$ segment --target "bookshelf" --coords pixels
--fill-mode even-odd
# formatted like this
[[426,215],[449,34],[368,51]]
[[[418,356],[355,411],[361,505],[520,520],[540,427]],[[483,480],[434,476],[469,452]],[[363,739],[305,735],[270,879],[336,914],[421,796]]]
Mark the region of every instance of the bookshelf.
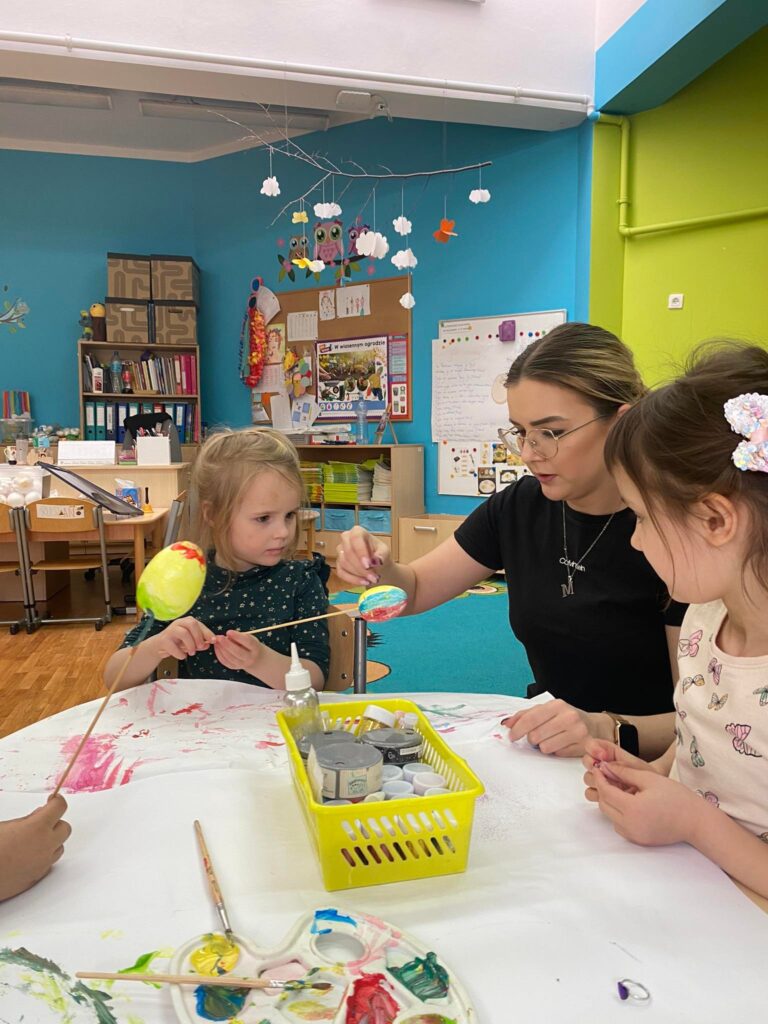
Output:
[[424,514],[424,446],[415,444],[348,445],[318,444],[297,444],[297,449],[302,463],[324,463],[332,461],[358,464],[383,457],[391,468],[391,502],[367,501],[329,501],[313,502],[311,506],[321,511],[315,534],[315,549],[333,565],[341,531],[326,529],[327,513],[337,510],[353,514],[353,523],[367,526],[365,512],[379,509],[390,510],[389,531],[375,533],[390,546],[394,560],[399,559],[399,520],[403,517],[417,516]]
[[[78,343],[78,368],[80,429],[82,438],[122,441],[121,427],[124,416],[137,412],[167,411],[174,418],[182,445],[196,445],[200,443],[201,407],[199,388],[199,345],[132,344],[96,341],[80,339]],[[131,393],[111,391],[109,368],[113,352],[117,352],[130,379]],[[92,369],[97,366],[103,367],[104,391],[94,391]]]

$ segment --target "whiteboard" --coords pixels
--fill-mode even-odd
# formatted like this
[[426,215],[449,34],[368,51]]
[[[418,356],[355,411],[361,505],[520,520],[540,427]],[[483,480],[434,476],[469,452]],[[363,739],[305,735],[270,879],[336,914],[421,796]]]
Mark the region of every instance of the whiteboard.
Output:
[[526,347],[557,325],[566,322],[566,310],[560,310],[486,317],[467,320],[447,320],[439,322],[438,338],[433,341],[432,362],[432,441],[439,441],[447,438],[482,439],[495,438],[499,427],[507,424],[505,377],[511,364]]

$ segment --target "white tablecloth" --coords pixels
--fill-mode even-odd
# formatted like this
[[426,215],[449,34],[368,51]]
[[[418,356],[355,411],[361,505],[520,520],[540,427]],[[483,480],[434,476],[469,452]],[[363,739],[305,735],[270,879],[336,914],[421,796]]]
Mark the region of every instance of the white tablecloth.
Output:
[[[0,947],[24,947],[59,964],[66,971],[120,969],[148,950],[170,949],[218,925],[206,889],[193,836],[192,820],[202,821],[235,929],[262,946],[276,945],[300,915],[322,905],[375,914],[411,933],[453,967],[473,1000],[481,1024],[536,1021],[581,1024],[612,1024],[639,1012],[657,1022],[688,1021],[707,1024],[764,1013],[768,919],[715,867],[686,845],[648,850],[627,844],[584,798],[580,762],[543,757],[525,743],[509,744],[499,718],[526,703],[518,698],[482,695],[418,694],[435,726],[483,780],[488,793],[477,802],[469,867],[465,874],[326,894],[290,780],[285,749],[273,718],[280,696],[234,682],[164,681],[122,693],[105,712],[72,779],[68,818],[74,830],[63,858],[48,877],[28,893],[0,905]],[[50,790],[96,708],[96,701],[47,719],[0,741],[0,819],[27,812]],[[168,992],[121,984],[113,989],[114,1011],[121,1022],[160,1024],[176,1021]],[[617,979],[634,977],[653,993],[650,1005],[621,1003],[616,996]],[[7,972],[0,962],[0,1021]],[[97,1019],[82,1008],[76,1024]]]

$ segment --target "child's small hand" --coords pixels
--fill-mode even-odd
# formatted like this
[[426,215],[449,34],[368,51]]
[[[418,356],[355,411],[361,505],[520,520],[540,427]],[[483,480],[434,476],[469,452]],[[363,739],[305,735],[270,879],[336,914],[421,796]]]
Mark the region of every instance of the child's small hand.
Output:
[[25,891],[45,876],[64,851],[64,844],[72,831],[70,825],[61,819],[67,808],[66,802],[60,794],[24,817],[0,822],[0,862],[2,866],[0,873],[0,901]]
[[189,616],[175,620],[154,638],[154,643],[161,658],[168,657],[184,660],[191,655],[207,649],[213,641],[215,636],[209,628],[193,617]]
[[612,822],[617,833],[635,844],[650,846],[666,845],[681,842],[690,842],[695,832],[698,818],[706,803],[688,787],[653,770],[643,770],[615,761],[610,768],[622,785],[623,789],[606,779],[601,772],[594,772],[593,780],[600,809]]
[[256,675],[256,669],[263,650],[263,645],[251,634],[228,630],[225,635],[216,635],[214,649],[217,658],[226,668],[243,671]]
[[585,754],[582,759],[582,763],[587,770],[582,778],[586,787],[585,798],[591,802],[599,802],[594,780],[595,774],[600,773],[604,779],[621,789],[626,790],[630,788],[621,780],[613,769],[616,764],[623,764],[641,771],[656,771],[649,763],[629,753],[614,743],[605,740],[589,739],[585,744]]

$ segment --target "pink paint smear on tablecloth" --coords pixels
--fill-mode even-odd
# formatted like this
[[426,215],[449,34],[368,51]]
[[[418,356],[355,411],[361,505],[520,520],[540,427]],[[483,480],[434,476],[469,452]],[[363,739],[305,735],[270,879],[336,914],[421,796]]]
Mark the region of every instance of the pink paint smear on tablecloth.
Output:
[[[129,783],[136,769],[145,762],[138,760],[125,766],[122,759],[115,750],[115,737],[110,734],[91,735],[86,742],[68,776],[63,788],[67,792],[93,792],[112,788]],[[67,740],[61,748],[66,765],[82,739],[82,735],[76,735]]]

